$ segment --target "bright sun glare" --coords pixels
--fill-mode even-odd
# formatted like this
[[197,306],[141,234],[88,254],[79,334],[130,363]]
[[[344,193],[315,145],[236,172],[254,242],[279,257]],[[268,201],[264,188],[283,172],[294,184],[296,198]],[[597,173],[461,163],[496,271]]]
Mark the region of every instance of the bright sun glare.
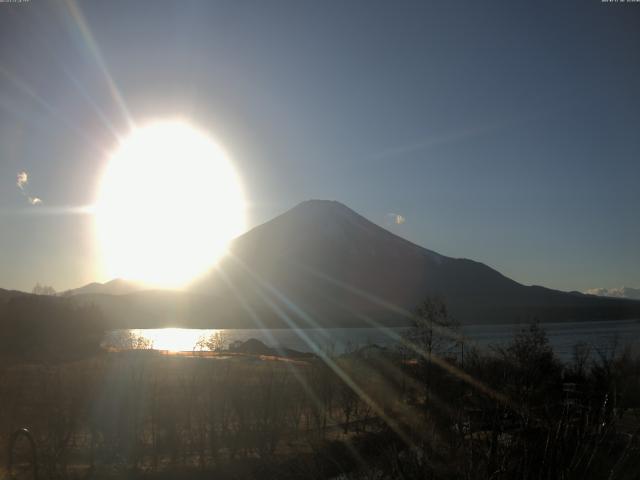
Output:
[[174,352],[200,350],[198,342],[204,340],[208,337],[215,335],[215,331],[209,330],[174,328],[134,330],[131,332],[136,336],[149,342],[151,347],[156,350],[164,350]]
[[119,145],[111,157],[101,182],[96,207],[96,225],[105,269],[108,276],[134,280],[160,287],[181,287],[213,266],[226,251],[229,241],[244,231],[245,225],[244,198],[238,177],[224,151],[202,132],[182,122],[167,121],[155,123],[137,129]]

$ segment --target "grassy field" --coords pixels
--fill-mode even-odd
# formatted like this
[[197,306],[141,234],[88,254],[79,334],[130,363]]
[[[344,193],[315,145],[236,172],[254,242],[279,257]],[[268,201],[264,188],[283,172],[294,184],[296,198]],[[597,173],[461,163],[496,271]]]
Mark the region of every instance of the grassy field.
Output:
[[[292,359],[230,352],[167,354],[152,351],[104,352],[80,360],[47,364],[40,362],[15,362],[0,369],[0,464],[6,465],[9,437],[17,428],[28,427],[37,445],[39,478],[253,478],[456,478],[465,479],[488,478],[636,478],[640,469],[639,421],[640,409],[640,360],[628,351],[607,356],[577,350],[575,361],[563,366],[554,358],[542,331],[533,327],[515,337],[513,343],[490,354],[466,353],[464,366],[459,358],[447,356],[444,344],[437,349],[415,343],[401,350],[368,348],[342,355]],[[28,479],[31,462],[26,442],[21,440],[15,445],[17,472]]]

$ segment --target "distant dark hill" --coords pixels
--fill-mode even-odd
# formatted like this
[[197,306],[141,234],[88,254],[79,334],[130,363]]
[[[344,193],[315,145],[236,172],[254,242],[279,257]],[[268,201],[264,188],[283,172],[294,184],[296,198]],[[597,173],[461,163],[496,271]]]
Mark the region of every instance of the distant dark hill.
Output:
[[0,308],[6,304],[11,298],[30,295],[30,294],[23,292],[14,290],[10,290],[0,289]]
[[105,283],[93,282],[78,288],[65,291],[59,294],[61,296],[71,296],[89,294],[122,295],[137,292],[145,289],[144,287],[134,282],[122,279],[114,279]]

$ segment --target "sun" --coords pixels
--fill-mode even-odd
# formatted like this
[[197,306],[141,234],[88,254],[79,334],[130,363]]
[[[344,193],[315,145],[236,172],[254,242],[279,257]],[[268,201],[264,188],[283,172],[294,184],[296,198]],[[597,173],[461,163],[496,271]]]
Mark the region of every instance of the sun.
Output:
[[95,208],[96,230],[105,272],[109,278],[125,278],[158,287],[181,288],[212,267],[225,254],[230,240],[245,231],[245,202],[239,179],[225,152],[203,132],[186,123],[177,121],[166,121],[154,123],[135,129],[126,140],[121,141],[111,156],[101,181]]

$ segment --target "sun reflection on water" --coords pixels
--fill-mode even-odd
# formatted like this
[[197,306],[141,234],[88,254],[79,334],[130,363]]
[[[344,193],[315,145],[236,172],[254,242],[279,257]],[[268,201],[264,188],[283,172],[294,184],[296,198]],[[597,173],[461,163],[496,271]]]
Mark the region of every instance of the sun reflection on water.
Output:
[[163,328],[161,329],[147,329],[131,330],[132,347],[137,349],[144,348],[174,352],[187,351],[200,351],[213,350],[217,349],[221,334],[219,330],[207,330],[176,328]]

